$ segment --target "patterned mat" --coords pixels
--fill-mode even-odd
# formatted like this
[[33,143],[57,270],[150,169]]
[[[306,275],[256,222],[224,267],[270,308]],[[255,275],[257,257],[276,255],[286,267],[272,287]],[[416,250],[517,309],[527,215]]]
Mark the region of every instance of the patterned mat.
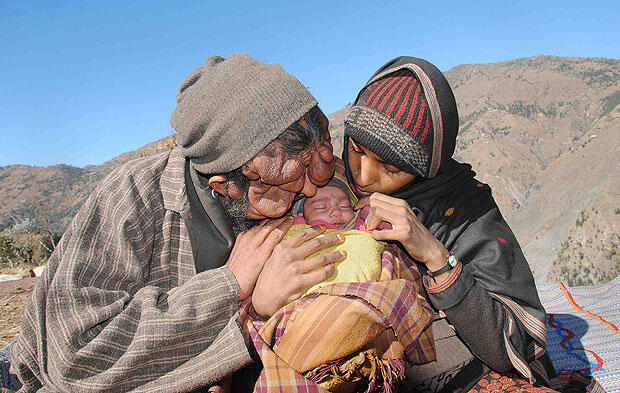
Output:
[[620,392],[620,276],[611,282],[590,287],[567,287],[561,283],[540,282],[536,284],[542,302],[548,314],[547,351],[559,373],[570,373],[577,370],[586,375],[594,376],[607,392]]
[[15,375],[9,373],[10,363],[10,349],[13,343],[12,343],[4,347],[0,348],[0,391],[3,391],[2,388],[7,389],[10,391],[18,390],[21,384]]

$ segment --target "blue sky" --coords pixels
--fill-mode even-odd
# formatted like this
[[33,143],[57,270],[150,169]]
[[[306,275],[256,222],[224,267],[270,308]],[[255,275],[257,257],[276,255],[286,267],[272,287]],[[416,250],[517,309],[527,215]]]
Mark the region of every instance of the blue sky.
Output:
[[228,55],[237,52],[246,52],[263,61],[279,63],[311,89],[326,114],[339,110],[352,100],[365,81],[381,64],[398,55],[411,55],[428,59],[444,71],[463,63],[486,63],[544,54],[587,57],[620,57],[620,2],[526,1],[413,2],[251,1],[226,2],[222,1],[41,1],[1,0],[0,8],[0,166],[18,164],[46,166],[63,163],[79,166],[97,164],[170,134],[169,118],[174,108],[177,88],[189,72],[212,54]]

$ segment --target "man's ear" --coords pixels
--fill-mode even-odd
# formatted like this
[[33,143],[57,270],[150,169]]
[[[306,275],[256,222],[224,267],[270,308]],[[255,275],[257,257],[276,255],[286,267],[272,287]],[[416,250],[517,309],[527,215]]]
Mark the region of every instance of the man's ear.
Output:
[[240,186],[234,181],[228,182],[226,176],[222,175],[216,175],[209,178],[208,182],[210,187],[214,189],[217,193],[223,196],[228,196],[233,199],[238,200],[243,197],[243,192]]
[[216,175],[211,177],[210,177],[208,181],[209,186],[213,189],[219,194],[223,196],[227,196],[228,195],[226,182],[227,180],[226,176],[222,175]]

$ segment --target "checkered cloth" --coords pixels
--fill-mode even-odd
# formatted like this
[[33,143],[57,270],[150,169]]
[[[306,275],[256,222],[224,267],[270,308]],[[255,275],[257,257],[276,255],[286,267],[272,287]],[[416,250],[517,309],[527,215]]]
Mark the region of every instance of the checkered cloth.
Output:
[[409,360],[415,363],[424,363],[434,360],[435,356],[433,336],[430,327],[434,314],[424,295],[421,277],[414,263],[396,246],[388,245],[382,255],[382,271],[380,280],[360,283],[338,283],[319,288],[300,299],[285,306],[267,321],[262,321],[251,309],[250,305],[243,305],[241,315],[245,326],[263,364],[263,368],[255,387],[255,392],[311,392],[336,391],[353,383],[380,391],[387,391],[402,380],[404,373],[403,351]]

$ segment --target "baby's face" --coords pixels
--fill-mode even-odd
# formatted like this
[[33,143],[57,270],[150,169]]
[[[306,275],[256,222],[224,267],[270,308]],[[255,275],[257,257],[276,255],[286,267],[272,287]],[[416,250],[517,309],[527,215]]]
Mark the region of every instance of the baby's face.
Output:
[[307,199],[304,204],[304,216],[306,223],[310,224],[314,221],[319,220],[332,225],[337,229],[343,229],[350,220],[355,216],[350,201],[342,190],[336,187],[328,186],[318,188],[317,193],[314,197]]

